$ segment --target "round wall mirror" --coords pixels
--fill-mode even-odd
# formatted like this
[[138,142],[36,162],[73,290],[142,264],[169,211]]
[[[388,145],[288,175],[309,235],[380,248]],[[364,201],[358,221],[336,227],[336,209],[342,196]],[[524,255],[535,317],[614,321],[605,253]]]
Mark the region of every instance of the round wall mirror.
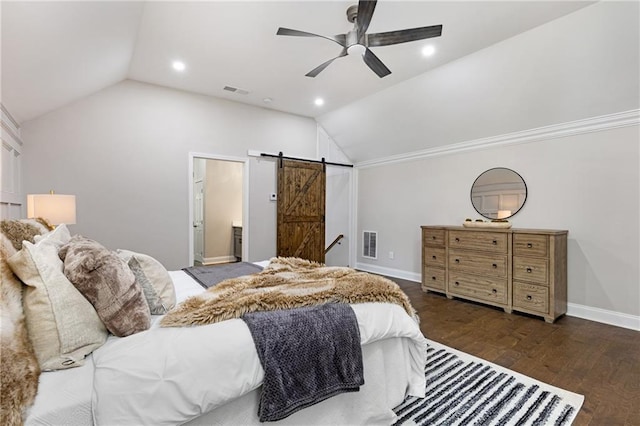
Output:
[[478,176],[471,187],[471,201],[473,206],[478,213],[484,217],[490,219],[506,219],[511,217],[517,213],[525,203],[527,196],[527,187],[522,177],[517,173],[511,169],[498,167],[487,170]]

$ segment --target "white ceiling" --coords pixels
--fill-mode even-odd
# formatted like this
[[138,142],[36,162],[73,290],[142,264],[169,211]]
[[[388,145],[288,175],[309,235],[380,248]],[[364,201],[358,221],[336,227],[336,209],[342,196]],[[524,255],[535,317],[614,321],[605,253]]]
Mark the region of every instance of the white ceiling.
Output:
[[[368,33],[440,24],[444,26],[442,38],[371,49],[393,72],[381,80],[357,57],[350,56],[337,60],[316,78],[307,78],[304,74],[340,52],[340,47],[326,39],[276,36],[277,28],[281,26],[320,34],[333,35],[348,32],[352,26],[346,19],[345,11],[354,1],[238,1],[56,2],[2,1],[1,6],[1,101],[20,123],[32,119],[125,79],[131,79],[223,98],[309,117],[316,117],[483,48],[589,5],[583,1],[384,1],[379,1]],[[422,57],[421,48],[431,42],[438,51],[431,57]],[[177,58],[187,64],[186,72],[176,73],[170,63]],[[245,95],[223,91],[224,86],[233,86],[250,92]],[[317,108],[312,101],[317,97],[325,98],[325,105]],[[267,97],[273,100],[268,104],[262,100]]]

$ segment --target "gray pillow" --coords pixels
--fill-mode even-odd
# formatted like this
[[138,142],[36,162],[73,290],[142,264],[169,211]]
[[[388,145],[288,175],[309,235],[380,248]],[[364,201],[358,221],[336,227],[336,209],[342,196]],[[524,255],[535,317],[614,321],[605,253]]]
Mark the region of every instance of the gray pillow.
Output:
[[141,286],[144,295],[149,307],[151,314],[158,315],[166,314],[169,310],[163,303],[152,283],[146,275],[139,261],[135,257],[131,257],[127,263],[134,275],[137,284]]
[[117,252],[120,257],[126,261],[136,278],[136,280],[143,289],[145,297],[150,308],[151,314],[158,315],[165,314],[176,305],[175,287],[169,273],[159,261],[148,255],[125,250],[118,249]]
[[150,325],[150,311],[141,287],[137,284],[134,275],[126,263],[114,252],[107,249],[95,241],[76,235],[66,244],[61,247],[58,254],[64,262],[64,274],[95,308],[100,318],[110,332],[116,336],[123,337],[148,329]]

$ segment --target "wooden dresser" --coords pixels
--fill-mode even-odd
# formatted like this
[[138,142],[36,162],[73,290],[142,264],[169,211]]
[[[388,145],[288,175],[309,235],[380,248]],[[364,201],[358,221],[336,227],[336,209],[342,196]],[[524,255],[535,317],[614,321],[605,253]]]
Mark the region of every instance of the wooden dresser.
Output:
[[445,226],[422,226],[422,287],[424,291],[434,291],[444,293],[450,298],[457,297],[500,307],[510,314],[514,310],[544,317],[545,321],[552,322],[567,311],[567,230],[472,228]]

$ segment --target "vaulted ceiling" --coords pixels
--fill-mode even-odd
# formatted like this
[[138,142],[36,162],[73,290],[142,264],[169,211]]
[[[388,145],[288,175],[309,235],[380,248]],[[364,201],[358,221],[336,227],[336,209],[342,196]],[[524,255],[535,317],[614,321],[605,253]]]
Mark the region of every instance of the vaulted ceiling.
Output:
[[[398,45],[371,48],[393,73],[380,79],[356,56],[351,55],[337,60],[315,78],[305,77],[305,73],[340,53],[341,48],[327,39],[276,36],[279,26],[325,35],[345,34],[353,25],[346,20],[346,10],[354,1],[302,1],[162,1],[130,2],[110,1],[44,2],[14,1],[1,3],[1,85],[2,102],[19,122],[25,122],[125,79],[131,79],[315,118],[472,53],[586,6],[592,2],[576,1],[407,1],[382,0],[378,3],[368,33],[440,24],[444,26],[442,37]],[[187,69],[178,73],[171,67],[174,60],[183,61]],[[427,57],[420,52],[425,45],[433,45],[436,53]],[[317,107],[313,101],[320,96],[325,104]],[[234,92],[224,90],[225,86],[241,89]]]

